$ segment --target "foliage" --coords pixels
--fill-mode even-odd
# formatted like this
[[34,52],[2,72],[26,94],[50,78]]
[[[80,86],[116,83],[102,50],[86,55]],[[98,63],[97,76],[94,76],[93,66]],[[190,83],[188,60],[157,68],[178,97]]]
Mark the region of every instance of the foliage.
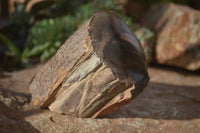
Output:
[[140,0],[139,2],[143,3],[141,4],[148,6],[146,7],[150,7],[155,4],[160,3],[169,3],[170,2],[179,4],[183,4],[188,5],[189,3],[189,1],[187,0]]
[[35,57],[40,57],[40,61],[44,61],[51,57],[51,56],[55,54],[56,50],[63,44],[67,37],[71,35],[76,28],[75,23],[75,18],[71,16],[67,16],[63,17],[54,19],[47,19],[37,22],[30,32],[26,42],[26,46],[25,50],[23,54],[23,60]]
[[153,50],[152,52],[153,48],[153,45],[155,40],[155,36],[153,32],[150,30],[146,28],[141,28],[137,30],[136,29],[135,34],[140,41],[144,49],[145,55],[147,60],[150,61],[152,58]]
[[[20,3],[16,1],[14,2],[14,6],[15,10],[14,11],[9,18],[4,19],[2,23],[3,25],[3,29],[1,29],[1,35],[0,40],[1,40],[3,44],[4,44],[9,48],[4,48],[4,45],[0,45],[0,48],[5,50],[0,54],[0,58],[10,56],[10,59],[12,55],[14,59],[16,55],[17,58],[20,63],[22,58],[21,56],[24,49],[26,39],[29,32],[29,30],[32,25],[36,20],[35,18],[37,14],[37,13],[41,10],[34,5],[30,12],[27,12],[25,11],[30,0],[26,0],[22,3]],[[8,60],[1,60],[2,64],[9,64],[5,62]],[[46,5],[45,7],[43,3],[43,8],[46,8]],[[14,53],[15,54],[10,54],[10,53]]]
[[[5,19],[3,22],[3,26],[6,27],[0,32],[3,34],[7,36],[9,35],[9,39],[10,37],[11,39],[19,49],[23,49],[23,45],[25,41],[26,37],[28,33],[28,29],[30,28],[30,21],[31,17],[30,13],[25,12],[25,8],[28,2],[28,0],[26,0],[23,4],[16,2],[14,3],[15,9],[15,10],[12,14],[10,18]],[[10,34],[11,33],[13,34]]]
[[[30,12],[34,14],[38,14],[34,16],[41,18],[39,17],[46,18],[53,18],[67,15],[71,15],[75,12],[76,8],[87,1],[88,0],[47,0],[43,1],[40,1],[33,5]],[[38,12],[41,11],[43,12]]]
[[[125,21],[128,26],[133,30],[135,30],[138,28],[133,22],[131,18],[123,14],[121,6],[119,6],[116,0],[97,0],[86,2],[90,0],[47,0],[39,2],[32,6],[29,13],[25,11],[25,10],[30,0],[25,0],[25,3],[15,3],[15,7],[16,9],[13,13],[11,17],[5,21],[6,27],[3,34],[7,35],[9,32],[9,36],[11,40],[7,39],[4,35],[0,36],[0,40],[2,40],[8,46],[10,51],[14,53],[22,63],[30,63],[35,61],[38,62],[38,61],[43,62],[49,59],[53,55],[55,54],[57,50],[64,42],[77,28],[85,23],[96,11],[105,10],[113,10],[119,13]],[[11,38],[10,33],[14,33],[16,34],[11,34]],[[20,44],[21,46],[16,45]]]
[[12,41],[2,34],[0,32],[0,40],[6,44],[11,52],[15,52],[14,53],[17,57],[19,60],[21,57],[21,53],[17,47],[16,47]]
[[117,0],[95,0],[93,3],[94,6],[100,8],[102,10],[112,10],[116,11],[121,12],[121,8],[120,5],[119,5]]
[[[78,27],[84,23],[97,11],[99,11],[103,9],[113,9],[117,10],[120,8],[114,8],[118,6],[114,6],[109,2],[114,0],[112,0],[108,1],[99,1],[94,1],[99,3],[90,3],[84,4],[78,7],[75,12],[73,16],[72,15],[68,15],[63,17],[52,19],[47,19],[37,22],[30,32],[28,38],[26,42],[26,46],[25,50],[23,54],[23,61],[27,61],[33,58],[38,57],[39,57],[41,62],[45,61],[55,54],[55,53],[60,46],[77,28]],[[131,18],[126,16],[122,14],[123,19],[125,20],[128,25],[129,26],[133,29],[134,26],[132,21]]]
[[[15,9],[14,11],[9,18],[4,19],[2,25],[3,23],[3,29],[1,29],[1,35],[0,40],[4,45],[0,45],[1,53],[0,52],[1,63],[4,64],[9,64],[5,62],[9,61],[7,60],[3,59],[9,55],[10,58],[15,58],[16,55],[17,57],[19,62],[23,61],[28,57],[32,58],[33,54],[27,54],[29,51],[25,45],[29,31],[32,26],[37,21],[41,19],[48,18],[48,17],[58,16],[58,14],[63,15],[61,14],[66,14],[66,11],[70,11],[78,4],[73,4],[80,0],[72,0],[71,1],[67,0],[49,0],[41,1],[37,3],[32,6],[29,12],[25,11],[28,6],[28,5],[31,0],[26,0],[22,3],[15,1],[14,4]],[[43,55],[40,60],[44,60],[47,58],[48,54],[43,54]],[[55,33],[57,29],[52,29],[53,25],[51,23],[49,31],[51,30]],[[48,25],[47,23],[45,28],[45,24],[43,24],[43,28],[41,29],[49,29]],[[56,42],[56,46],[58,46],[59,42],[63,42],[63,40],[58,40],[61,38],[57,38],[58,42]],[[45,34],[40,34],[36,36],[39,37],[39,35],[43,35],[43,41],[44,43],[44,39],[48,39],[50,38],[44,38]],[[51,53],[55,53],[55,49],[51,48]],[[70,26],[65,28],[70,29],[68,30],[73,31],[69,28],[74,28]],[[72,8],[66,8],[66,6],[70,6]],[[47,40],[46,40],[44,44],[48,44]],[[61,10],[65,7],[67,10]],[[38,46],[38,45],[36,45],[35,52]],[[50,22],[54,21],[55,20],[50,20]],[[59,33],[60,29],[61,28],[58,28]],[[36,31],[38,33],[36,30],[34,35],[36,35]],[[15,53],[13,54],[7,54],[9,53]],[[6,44],[8,48],[5,47]],[[55,27],[57,25],[55,24],[54,24]],[[41,42],[39,45],[41,45],[42,41]],[[60,11],[62,12],[64,13],[60,13]],[[49,14],[53,14],[51,15],[49,16]],[[29,45],[32,47],[34,46]],[[42,13],[45,12],[45,14]],[[47,53],[49,52],[44,52]]]
[[55,17],[60,16],[72,14],[79,5],[85,1],[82,0],[55,0],[55,3],[49,8],[51,16],[51,17]]
[[23,61],[26,62],[34,58],[39,57],[41,62],[43,62],[50,58],[53,54],[54,55],[57,50],[72,33],[76,30],[78,26],[83,24],[90,16],[92,16],[95,11],[91,9],[89,4],[88,4],[80,6],[77,10],[76,15],[73,15],[75,16],[69,15],[65,16],[56,18],[46,19],[37,22],[30,32],[26,42],[26,47],[23,53]]

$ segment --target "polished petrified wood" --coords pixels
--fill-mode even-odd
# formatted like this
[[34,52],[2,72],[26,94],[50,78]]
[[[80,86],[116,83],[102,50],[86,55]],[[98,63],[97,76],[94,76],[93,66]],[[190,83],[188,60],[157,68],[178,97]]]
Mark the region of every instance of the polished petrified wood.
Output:
[[139,94],[147,84],[149,79],[147,71],[144,53],[143,49],[135,35],[129,30],[120,16],[114,12],[107,12],[103,11],[95,14],[85,25],[80,28],[61,46],[57,52],[41,69],[37,74],[31,83],[30,88],[35,106],[42,108],[48,108],[55,112],[67,114],[80,117],[95,117],[100,115],[104,115],[113,111],[129,101]]

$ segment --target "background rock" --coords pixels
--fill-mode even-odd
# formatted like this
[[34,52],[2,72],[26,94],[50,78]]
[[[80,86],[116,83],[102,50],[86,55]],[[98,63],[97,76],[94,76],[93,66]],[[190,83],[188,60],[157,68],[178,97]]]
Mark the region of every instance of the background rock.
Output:
[[39,131],[34,128],[29,122],[25,121],[25,119],[24,119],[22,114],[6,106],[0,101],[0,132],[3,133],[9,133],[13,132],[18,133],[26,132],[33,133],[39,133]]
[[31,102],[30,101],[30,99],[26,98],[28,97],[13,94],[13,92],[6,90],[0,90],[0,101],[2,102],[8,107],[15,109],[21,109],[21,107],[27,103]]
[[156,52],[156,58],[158,62],[158,63],[180,67],[190,70],[196,70],[200,68],[200,15],[200,11],[195,10],[185,6],[183,6],[172,4],[166,4],[162,5],[157,5],[150,9],[147,14],[143,21],[145,26],[154,30],[157,35],[156,46],[155,50]]
[[0,72],[0,101],[4,103],[7,107],[9,107],[13,109],[22,110],[26,108],[27,105],[28,107],[31,100],[31,95],[29,89],[29,83],[32,79],[36,72],[38,71],[39,67],[39,66],[36,67],[27,69],[23,71],[7,72]]

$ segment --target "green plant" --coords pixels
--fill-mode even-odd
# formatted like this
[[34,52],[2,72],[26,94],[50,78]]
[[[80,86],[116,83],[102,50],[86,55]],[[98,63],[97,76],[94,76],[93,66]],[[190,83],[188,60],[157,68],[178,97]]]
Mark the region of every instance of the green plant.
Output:
[[25,11],[26,5],[28,4],[29,0],[27,0],[22,4],[23,3],[14,2],[15,10],[9,18],[4,19],[3,23],[2,21],[4,27],[5,28],[1,29],[1,33],[5,35],[5,36],[9,36],[10,40],[12,40],[12,41],[16,46],[18,48],[21,50],[23,49],[23,45],[25,41],[26,37],[28,33],[28,29],[29,29],[31,25],[30,24],[31,14],[26,12]]
[[66,15],[73,14],[73,13],[76,9],[82,2],[82,0],[55,0],[55,3],[48,9],[50,9],[51,17],[54,17]]
[[7,66],[11,67],[19,64],[20,61],[21,63],[21,52],[16,46],[9,38],[4,35],[0,33],[0,42],[1,42],[7,46],[7,49],[4,45],[0,45],[1,46],[0,49],[0,57],[1,61],[0,66],[3,67],[9,67]]
[[[24,49],[25,40],[26,40],[29,30],[31,26],[35,20],[36,12],[40,11],[35,8],[29,12],[27,12],[25,11],[30,0],[24,0],[24,2],[23,3],[15,2],[14,3],[15,10],[12,12],[11,16],[3,19],[1,25],[2,23],[2,28],[0,29],[1,31],[0,38],[2,45],[0,45],[1,52],[0,55],[1,62],[2,66],[7,67],[7,66],[12,67],[17,64],[21,63],[22,59],[22,54],[21,54]],[[33,10],[34,12],[34,13],[32,12]],[[32,24],[31,22],[32,19]]]
[[112,10],[116,11],[121,12],[121,8],[117,0],[94,0],[93,5],[96,7],[100,8],[102,10]]
[[42,62],[48,59],[53,55],[54,55],[57,50],[64,42],[73,32],[76,28],[75,24],[75,20],[74,17],[70,16],[64,16],[66,17],[62,17],[53,19],[47,19],[37,22],[30,32],[26,42],[26,47],[23,53],[23,60],[25,61],[32,58],[39,57],[41,62]]
[[78,27],[87,21],[90,17],[94,15],[95,12],[104,9],[108,10],[109,9],[115,10],[119,12],[129,27],[134,30],[137,29],[134,27],[136,27],[133,23],[131,18],[125,15],[120,12],[118,7],[112,3],[113,0],[104,1],[100,1],[98,0],[93,3],[89,2],[91,3],[84,4],[78,7],[74,13],[74,15],[69,15],[62,17],[51,19],[47,19],[37,22],[33,28],[32,28],[26,41],[26,47],[23,53],[23,61],[29,61],[32,59],[39,57],[41,62],[43,62],[50,58],[53,54],[54,55],[57,50],[60,46],[77,28]]
[[[35,18],[38,12],[41,10],[37,4],[32,7],[29,13],[25,11],[30,0],[26,0],[22,3],[15,1],[14,3],[14,7],[15,9],[12,13],[10,17],[3,19],[2,23],[3,27],[1,30],[1,38],[4,44],[8,47],[11,52],[16,53],[18,51],[17,53],[21,53],[23,51],[24,47],[25,41],[29,32],[29,30],[31,26],[35,20]],[[46,8],[48,5],[45,6],[43,3],[43,8]],[[19,54],[14,54],[18,56],[17,58],[21,58],[19,56]],[[4,47],[5,46],[0,46],[0,48]],[[12,45],[12,50],[11,47],[11,43]],[[32,18],[32,22],[31,24],[31,20]],[[41,1],[40,3],[42,3]],[[17,48],[18,50],[16,50]]]
[[[88,2],[85,0],[57,0],[59,1],[52,0],[48,0],[39,2],[32,6],[29,12],[25,11],[30,0],[25,0],[24,3],[15,2],[15,10],[12,14],[10,18],[6,19],[4,22],[4,29],[0,31],[2,33],[0,37],[3,43],[7,45],[12,54],[17,57],[19,62],[28,63],[33,60],[38,59],[42,62],[50,58],[57,50],[60,46],[77,28],[88,20],[96,11],[105,10],[114,10],[121,14],[123,18],[124,18],[128,25],[133,25],[131,18],[123,15],[120,9],[115,0],[96,0],[92,2]],[[67,16],[48,19],[43,19],[45,18],[65,15],[66,14]],[[79,5],[86,2],[87,4]],[[37,21],[41,19],[45,20]],[[34,25],[32,29],[32,25]]]
[[155,39],[155,37],[154,33],[150,30],[146,28],[141,28],[137,30],[136,29],[135,34],[140,41],[144,49],[145,55],[148,62],[150,62],[150,61],[152,58],[153,51],[153,47]]
[[4,43],[6,44],[10,51],[11,52],[12,52],[16,55],[18,59],[21,59],[21,52],[19,50],[11,40],[2,34],[0,32],[0,40]]

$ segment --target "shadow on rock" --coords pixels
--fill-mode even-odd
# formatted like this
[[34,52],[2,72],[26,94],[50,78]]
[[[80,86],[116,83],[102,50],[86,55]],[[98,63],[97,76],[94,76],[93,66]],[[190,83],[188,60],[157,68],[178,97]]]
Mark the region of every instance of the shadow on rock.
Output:
[[118,110],[113,113],[106,116],[106,118],[125,118],[144,118],[161,119],[182,120],[189,120],[193,119],[200,118],[200,96],[199,98],[200,90],[200,86],[193,87],[191,86],[183,86],[164,84],[162,83],[150,82],[147,88],[135,99],[130,103],[124,106]]
[[13,109],[19,109],[24,108],[22,107],[26,104],[30,104],[29,103],[31,99],[31,95],[29,94],[28,94],[17,92],[10,90],[2,88],[0,88],[0,101],[4,103],[7,106]]
[[32,126],[29,122],[25,121],[25,120],[22,115],[18,112],[6,106],[1,102],[0,103],[0,132],[2,133],[19,132],[37,133],[39,133],[39,131]]

